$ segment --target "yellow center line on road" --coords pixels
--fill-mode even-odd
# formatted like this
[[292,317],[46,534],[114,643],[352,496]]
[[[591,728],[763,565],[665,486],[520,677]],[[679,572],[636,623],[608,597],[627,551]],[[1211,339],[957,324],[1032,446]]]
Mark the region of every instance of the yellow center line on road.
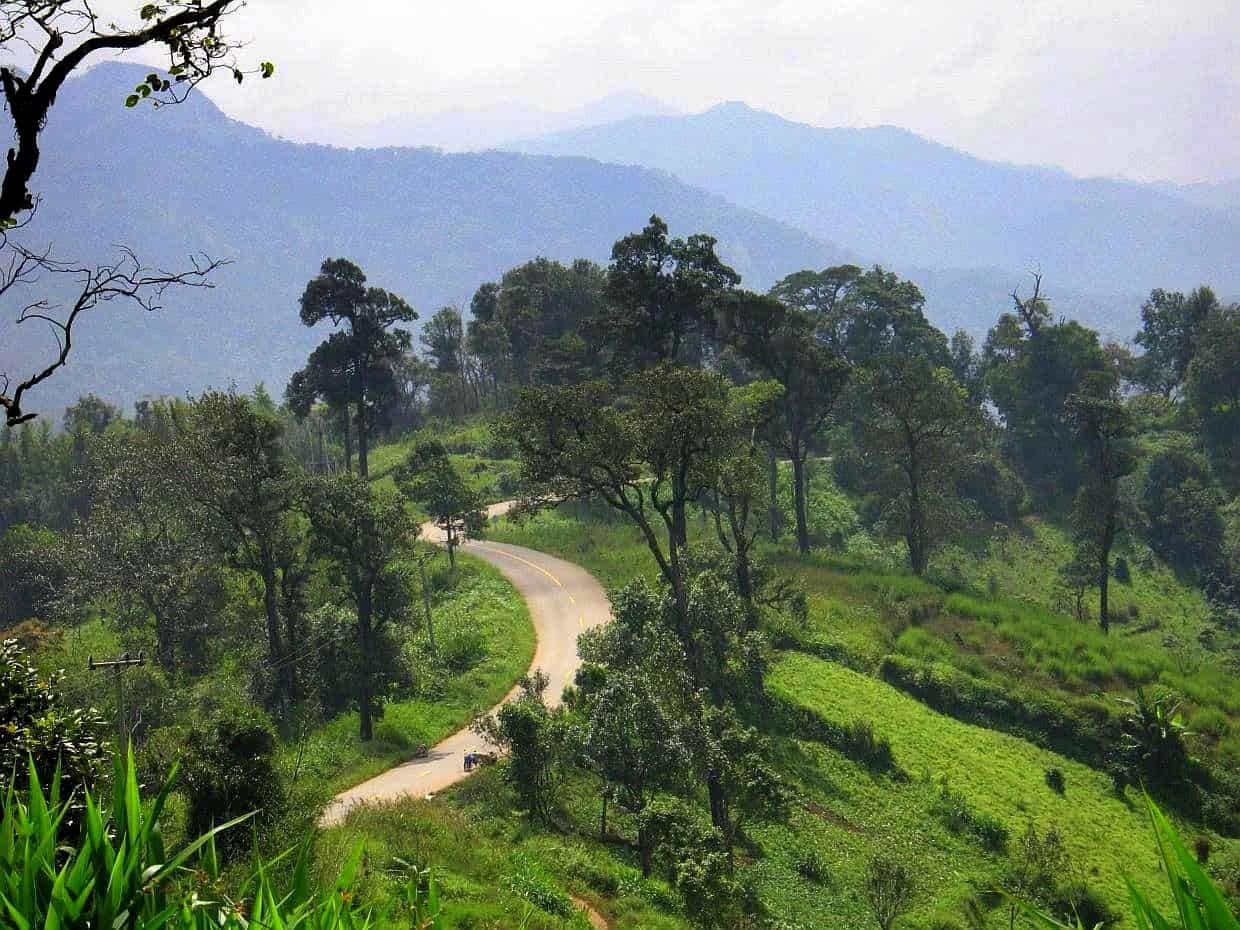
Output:
[[[526,559],[501,549],[486,545],[478,542],[477,546],[487,551],[502,555],[526,565],[538,571],[546,576],[550,579],[558,586],[563,588],[563,584],[554,574],[538,565]],[[573,598],[570,592],[569,597]]]

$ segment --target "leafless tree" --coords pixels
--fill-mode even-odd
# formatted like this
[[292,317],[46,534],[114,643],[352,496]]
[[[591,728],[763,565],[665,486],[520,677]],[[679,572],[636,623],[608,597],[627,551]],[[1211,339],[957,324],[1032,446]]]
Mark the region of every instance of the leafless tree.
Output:
[[275,68],[267,61],[248,71],[237,64],[236,54],[241,45],[226,34],[226,18],[244,5],[244,0],[175,0],[146,3],[137,11],[137,22],[126,27],[99,17],[90,0],[0,0],[0,55],[7,63],[0,67],[0,91],[11,126],[13,145],[8,151],[0,193],[0,294],[66,274],[77,282],[77,298],[58,308],[51,299],[37,299],[21,306],[16,322],[43,321],[55,331],[59,351],[49,364],[16,381],[7,373],[0,373],[0,405],[10,426],[32,418],[22,410],[22,395],[65,365],[72,343],[72,330],[80,315],[105,301],[124,296],[154,310],[163,291],[174,285],[206,286],[205,276],[221,263],[207,258],[196,259],[189,271],[169,272],[145,267],[128,248],[113,263],[95,266],[56,259],[49,250],[30,249],[20,244],[14,234],[32,218],[39,199],[30,187],[40,161],[40,136],[64,81],[92,60],[144,48],[161,49],[167,56],[167,76],[151,73],[124,101],[130,108],[148,100],[156,106],[182,101],[196,84],[222,69],[240,83],[249,72],[270,78]]

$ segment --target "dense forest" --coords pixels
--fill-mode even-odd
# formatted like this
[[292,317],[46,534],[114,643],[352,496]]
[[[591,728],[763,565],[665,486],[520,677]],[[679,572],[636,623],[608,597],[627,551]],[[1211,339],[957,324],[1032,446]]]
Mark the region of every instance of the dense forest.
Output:
[[[17,241],[34,208],[39,136],[75,53],[59,52],[69,34],[86,49],[163,48],[176,70],[144,76],[124,105],[175,104],[180,83],[273,76],[274,64],[239,65],[223,32],[231,2],[147,5],[130,32],[31,3],[0,3],[0,37],[43,26],[45,50],[29,73],[0,67],[0,86],[17,129],[0,196],[0,294],[66,274],[81,287],[66,316],[36,300],[18,316],[51,325],[59,354],[3,375],[0,394],[0,928],[558,928],[920,928],[1113,927],[1235,930],[1240,906],[1240,312],[1210,288],[1151,291],[1125,345],[1059,313],[1041,273],[1016,281],[982,340],[933,326],[919,284],[879,264],[780,269],[771,287],[748,287],[709,228],[673,229],[659,215],[575,262],[535,256],[476,286],[468,306],[433,309],[334,248],[281,312],[310,345],[286,383],[148,397],[122,409],[101,387],[50,419],[39,404],[73,358],[76,317],[116,298],[149,310],[205,283],[219,265],[203,258],[183,272],[152,270],[127,249],[113,266],[64,263]],[[253,370],[220,373],[249,385]]]
[[[688,919],[719,927],[784,910],[754,887],[768,825],[787,824],[803,800],[786,741],[818,743],[885,779],[910,777],[877,719],[831,720],[808,703],[782,654],[867,673],[947,717],[1011,734],[1105,775],[1118,796],[1144,788],[1227,864],[1240,810],[1235,722],[1240,519],[1236,408],[1240,313],[1208,290],[1151,293],[1130,350],[1054,314],[1034,277],[978,347],[961,331],[949,338],[926,321],[917,285],[878,267],[794,271],[766,293],[747,292],[705,232],[678,239],[658,217],[615,244],[608,265],[534,259],[479,287],[467,312],[445,306],[410,333],[414,310],[346,259],[327,259],[300,299],[300,321],[334,326],[276,399],[266,390],[139,402],[130,417],[92,394],[66,410],[62,422],[32,421],[0,433],[3,608],[13,662],[64,675],[16,685],[57,710],[52,734],[33,727],[7,759],[35,748],[45,780],[61,755],[64,777],[94,785],[115,742],[105,720],[133,742],[145,784],[179,757],[183,828],[190,835],[258,807],[261,844],[273,850],[304,833],[332,792],[432,741],[500,697],[530,656],[494,601],[502,581],[454,552],[468,538],[547,533],[546,517],[488,529],[482,505],[505,498],[613,536],[633,561],[627,571],[574,554],[612,585],[613,623],[581,638],[582,669],[564,703],[548,709],[535,676],[526,696],[474,725],[509,752],[491,789],[538,830],[595,832],[579,808],[583,793],[602,797],[603,845],[650,882],[661,875]],[[1011,867],[1002,880],[1019,889],[1031,857],[1065,841],[1049,823],[1020,835],[942,780],[930,805],[948,827]],[[876,657],[833,624],[831,599],[816,588],[822,571],[870,584],[895,648]],[[1060,562],[1005,596],[1000,566],[981,578],[958,563],[988,553],[1016,568],[1039,533],[1053,533]],[[1106,888],[1045,874],[1026,890],[1046,906],[1118,920]],[[872,858],[870,880],[913,900],[916,865],[893,853]],[[419,518],[451,531],[450,564],[417,538]],[[86,661],[122,654],[146,663],[105,675]],[[995,663],[996,644],[1015,634],[1017,670]],[[983,895],[971,904],[982,923],[1007,911]],[[1160,600],[1137,594],[1142,574],[1172,590]],[[574,550],[573,531],[534,547]],[[803,850],[803,880],[828,867]],[[1046,769],[1048,790],[1066,792],[1060,768]],[[556,909],[518,882],[537,910]]]

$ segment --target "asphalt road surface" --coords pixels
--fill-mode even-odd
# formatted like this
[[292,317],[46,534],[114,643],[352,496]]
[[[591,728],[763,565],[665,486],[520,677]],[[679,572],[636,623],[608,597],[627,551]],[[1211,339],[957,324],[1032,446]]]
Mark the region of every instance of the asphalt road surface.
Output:
[[[524,598],[535,630],[537,643],[531,670],[540,669],[550,678],[546,698],[549,704],[558,703],[564,686],[572,682],[579,664],[576,642],[579,632],[610,620],[610,606],[602,586],[582,568],[540,552],[521,547],[482,540],[468,543],[459,548],[496,566]],[[409,760],[337,795],[321,817],[320,825],[329,826],[341,822],[352,807],[372,802],[392,801],[408,795],[421,797],[436,793],[467,777],[462,760],[467,749],[489,749],[477,735],[467,729],[455,733],[433,747],[426,758]],[[442,533],[430,523],[423,527],[422,537],[442,544]],[[502,515],[513,505],[510,501],[488,507],[490,517]],[[510,700],[518,691],[515,687],[504,700]]]

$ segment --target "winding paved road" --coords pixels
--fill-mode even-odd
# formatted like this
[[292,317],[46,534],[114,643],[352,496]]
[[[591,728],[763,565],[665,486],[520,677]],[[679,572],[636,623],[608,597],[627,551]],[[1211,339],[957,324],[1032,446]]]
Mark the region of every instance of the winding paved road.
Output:
[[[546,695],[549,703],[558,703],[563,687],[572,682],[579,663],[575,644],[579,632],[608,621],[611,616],[606,593],[594,578],[582,568],[540,552],[522,547],[486,541],[477,541],[464,544],[461,549],[494,565],[513,584],[526,603],[538,640],[530,671],[541,669],[550,679]],[[427,758],[409,760],[337,795],[319,820],[324,827],[340,823],[353,806],[376,801],[389,801],[410,795],[423,796],[436,793],[467,777],[463,769],[463,753],[468,749],[485,745],[468,727],[450,736],[432,748]],[[422,527],[423,538],[442,544],[443,534],[431,523]],[[513,501],[489,506],[487,515],[494,518],[507,512]],[[518,690],[515,686],[504,699],[510,700]]]

